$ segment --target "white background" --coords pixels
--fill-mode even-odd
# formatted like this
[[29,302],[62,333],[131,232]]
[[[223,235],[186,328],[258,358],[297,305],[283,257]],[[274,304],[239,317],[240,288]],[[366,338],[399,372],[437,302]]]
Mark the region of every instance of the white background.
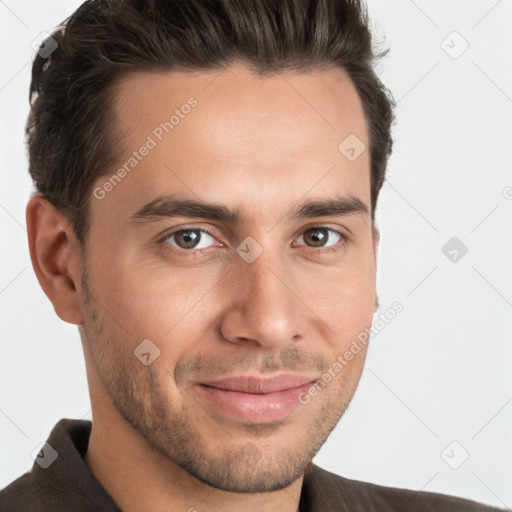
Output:
[[[398,102],[394,152],[376,214],[382,237],[378,261],[378,291],[382,312],[398,299],[405,309],[373,339],[362,379],[351,406],[314,461],[321,466],[347,477],[388,485],[464,496],[501,507],[512,507],[512,245],[511,238],[512,192],[512,0],[451,1],[371,0],[368,5],[377,37],[392,51],[377,69]],[[75,1],[16,2],[7,0],[0,3],[2,65],[0,69],[1,139],[0,215],[2,260],[0,267],[0,488],[32,467],[31,453],[62,417],[91,419],[84,362],[77,327],[60,321],[38,284],[29,259],[25,222],[25,206],[32,189],[23,142],[27,114],[32,40],[42,31],[50,31],[82,3]],[[468,253],[454,264],[440,250],[454,236],[467,245]],[[451,469],[440,454],[454,441],[447,453],[453,466],[467,451],[469,458],[457,469]],[[454,58],[464,47],[464,39],[470,46],[459,58]]]

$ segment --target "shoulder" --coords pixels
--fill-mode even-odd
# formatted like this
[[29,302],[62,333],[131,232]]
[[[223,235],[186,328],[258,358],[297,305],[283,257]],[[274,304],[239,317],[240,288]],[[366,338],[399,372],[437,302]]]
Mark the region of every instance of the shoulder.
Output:
[[48,498],[48,493],[40,487],[38,480],[34,476],[30,470],[12,482],[0,491],[0,510],[7,512],[11,512],[20,511],[27,512],[44,510],[47,507],[54,505]]
[[380,485],[346,478],[323,469],[311,463],[305,475],[308,483],[308,492],[311,499],[326,507],[338,505],[341,509],[353,510],[387,512],[451,512],[455,510],[459,512],[501,512],[505,510],[463,498],[432,492],[414,490]]
[[118,509],[91,473],[83,458],[86,451],[91,428],[91,421],[63,418],[55,425],[47,441],[51,451],[42,448],[30,471],[23,474],[0,491],[0,511],[5,512],[38,512],[47,511],[58,512],[103,510],[117,512]]

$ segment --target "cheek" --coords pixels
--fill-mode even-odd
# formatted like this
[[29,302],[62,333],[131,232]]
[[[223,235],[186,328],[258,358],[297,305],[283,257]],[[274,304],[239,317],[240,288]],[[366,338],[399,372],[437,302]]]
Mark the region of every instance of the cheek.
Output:
[[366,345],[360,342],[360,337],[371,327],[375,310],[376,293],[375,288],[375,269],[371,262],[367,264],[359,264],[341,269],[336,275],[325,276],[323,287],[317,286],[318,293],[310,295],[309,303],[314,311],[330,329],[324,330],[332,355],[333,360],[342,355],[353,346],[354,340],[361,348],[354,348],[358,355],[353,357],[353,362],[343,370],[346,374],[352,371],[358,373],[363,363],[366,351]]
[[374,263],[361,261],[354,263],[342,265],[336,270],[331,269],[325,270],[321,274],[312,276],[307,286],[310,291],[309,300],[322,312],[327,322],[341,326],[364,326],[371,321],[374,313],[376,277]]
[[177,267],[164,260],[138,261],[127,257],[124,261],[120,261],[115,267],[108,271],[104,267],[93,270],[97,272],[96,289],[100,288],[103,301],[108,304],[113,316],[125,325],[127,330],[142,336],[161,338],[170,333],[182,318],[186,321],[190,314],[197,308],[201,309],[201,302],[206,292],[214,287],[222,275],[222,268],[211,265],[201,269],[191,267]]

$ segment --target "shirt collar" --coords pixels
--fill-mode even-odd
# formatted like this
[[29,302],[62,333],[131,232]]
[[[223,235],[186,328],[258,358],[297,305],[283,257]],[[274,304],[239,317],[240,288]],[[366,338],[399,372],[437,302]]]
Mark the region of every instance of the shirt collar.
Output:
[[[84,458],[87,449],[92,426],[91,420],[65,419],[60,420],[53,429],[47,441],[51,448],[44,447],[42,461],[54,449],[58,456],[48,467],[44,468],[44,463],[34,462],[32,471],[34,479],[45,489],[53,489],[58,481],[58,495],[75,511],[101,510],[105,512],[122,512],[91,472]],[[322,510],[352,511],[361,510],[358,494],[353,487],[352,481],[324,470],[311,463],[305,471],[299,506],[299,512],[314,512]],[[82,508],[77,508],[76,503],[81,504]]]

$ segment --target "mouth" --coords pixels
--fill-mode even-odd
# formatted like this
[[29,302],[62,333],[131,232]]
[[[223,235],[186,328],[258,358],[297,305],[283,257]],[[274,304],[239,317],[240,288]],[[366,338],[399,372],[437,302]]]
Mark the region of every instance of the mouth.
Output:
[[199,394],[207,399],[210,405],[233,418],[239,421],[257,423],[266,423],[284,420],[289,414],[301,404],[299,398],[302,393],[306,392],[317,380],[309,376],[292,375],[288,374],[266,379],[255,377],[236,377],[199,383],[195,385]]

